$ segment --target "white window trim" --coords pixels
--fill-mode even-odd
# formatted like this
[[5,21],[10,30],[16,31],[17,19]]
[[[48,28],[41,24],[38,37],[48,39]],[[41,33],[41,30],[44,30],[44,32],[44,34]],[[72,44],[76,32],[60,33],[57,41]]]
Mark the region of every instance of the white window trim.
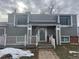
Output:
[[27,27],[27,25],[16,25],[16,27]]
[[62,38],[61,39],[61,43],[70,43],[70,36],[64,35],[60,37],[68,37],[69,37],[69,41],[65,42],[62,42]]
[[20,27],[27,27],[29,25],[25,24],[27,25],[21,25],[23,24],[19,25],[21,24],[15,24],[15,26]]
[[59,25],[62,27],[73,27],[70,25]]
[[[59,25],[62,27],[72,27],[73,25],[72,15],[70,15],[71,17],[71,25]],[[60,16],[58,16],[58,22],[60,22]]]
[[73,26],[73,20],[71,15],[71,26]]

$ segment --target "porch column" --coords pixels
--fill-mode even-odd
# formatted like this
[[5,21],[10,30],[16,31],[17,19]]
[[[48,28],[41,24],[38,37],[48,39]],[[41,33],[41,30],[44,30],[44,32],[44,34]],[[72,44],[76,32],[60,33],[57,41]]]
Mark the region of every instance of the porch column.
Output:
[[33,43],[31,42],[32,32],[32,27],[33,26],[29,25],[27,30],[27,34],[28,38],[27,37],[28,41],[28,45],[29,44]]
[[60,37],[59,41],[59,45],[61,45],[61,28],[60,26],[59,35],[60,33],[59,37]]
[[25,41],[24,45],[26,48],[26,33],[25,36]]
[[56,41],[57,45],[61,45],[61,28],[58,24],[58,26],[56,26]]
[[6,39],[7,35],[6,32],[6,28],[4,28],[4,38],[5,36],[4,46],[6,46]]
[[56,28],[56,43],[58,46],[58,34],[57,25]]
[[32,26],[30,26],[30,44],[32,44]]

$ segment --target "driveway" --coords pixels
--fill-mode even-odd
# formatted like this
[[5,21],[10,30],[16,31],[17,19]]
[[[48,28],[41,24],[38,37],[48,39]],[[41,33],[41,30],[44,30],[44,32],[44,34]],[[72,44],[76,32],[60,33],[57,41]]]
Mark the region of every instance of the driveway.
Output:
[[59,59],[59,58],[53,50],[54,49],[39,49],[39,57],[38,55],[39,59]]

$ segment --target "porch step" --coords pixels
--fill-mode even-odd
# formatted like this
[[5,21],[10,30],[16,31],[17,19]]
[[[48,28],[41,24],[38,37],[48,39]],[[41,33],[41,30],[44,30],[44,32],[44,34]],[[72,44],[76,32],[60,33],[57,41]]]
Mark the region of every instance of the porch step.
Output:
[[44,42],[39,42],[38,44],[38,48],[53,48],[53,47],[50,43]]

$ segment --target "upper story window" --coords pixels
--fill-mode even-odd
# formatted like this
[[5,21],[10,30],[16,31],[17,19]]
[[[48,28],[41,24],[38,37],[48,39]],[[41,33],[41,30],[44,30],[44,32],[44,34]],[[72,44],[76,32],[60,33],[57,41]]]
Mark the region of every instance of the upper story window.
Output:
[[60,24],[63,25],[71,25],[71,16],[67,15],[61,15],[60,18]]
[[16,15],[16,20],[15,21],[16,25],[26,25],[27,23],[27,15]]

